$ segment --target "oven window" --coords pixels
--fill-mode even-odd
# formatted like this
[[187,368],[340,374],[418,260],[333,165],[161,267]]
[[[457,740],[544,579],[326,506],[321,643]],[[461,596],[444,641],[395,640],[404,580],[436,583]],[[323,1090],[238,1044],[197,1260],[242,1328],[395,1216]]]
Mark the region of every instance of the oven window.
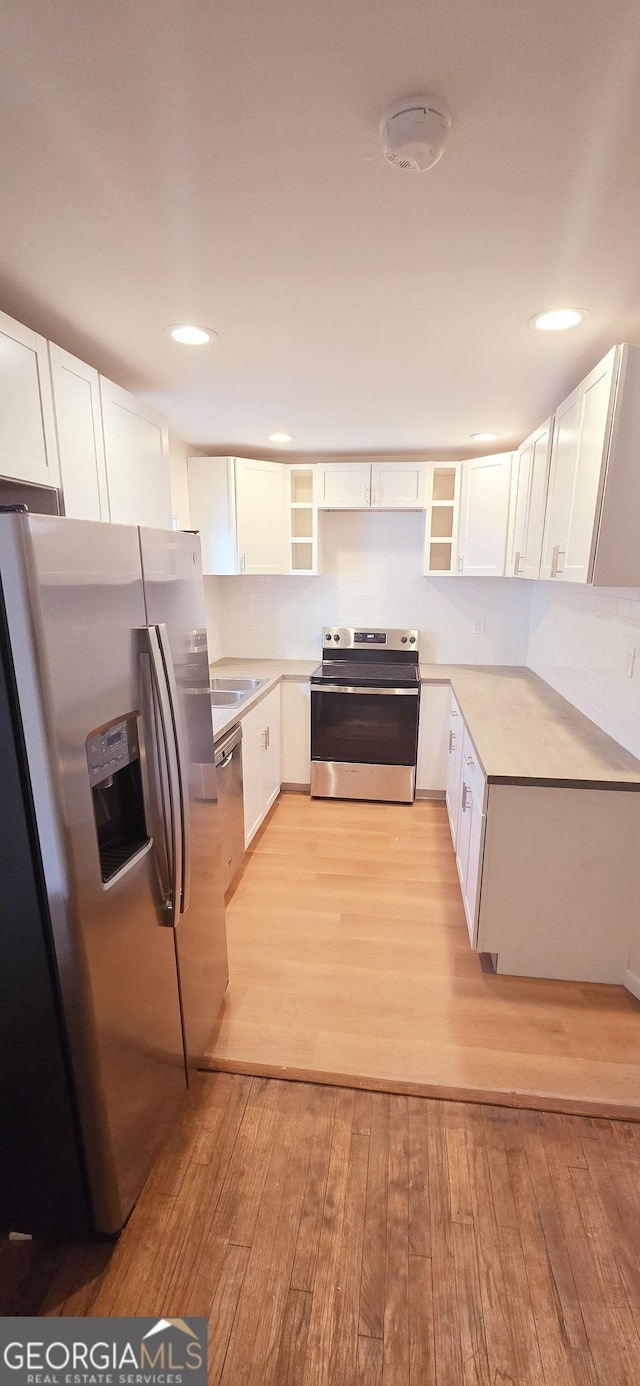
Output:
[[356,693],[328,692],[313,686],[311,696],[311,753],[313,759],[364,764],[411,765],[416,764],[418,724],[418,697]]

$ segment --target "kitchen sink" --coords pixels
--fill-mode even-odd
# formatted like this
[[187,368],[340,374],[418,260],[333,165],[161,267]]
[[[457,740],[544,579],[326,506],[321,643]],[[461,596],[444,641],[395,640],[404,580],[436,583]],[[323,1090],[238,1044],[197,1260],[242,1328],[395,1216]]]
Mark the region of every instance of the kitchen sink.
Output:
[[245,692],[237,689],[218,690],[214,689],[210,693],[211,705],[215,707],[237,706],[245,698]]
[[211,679],[210,686],[213,691],[221,690],[248,691],[252,691],[264,685],[268,680],[264,678],[221,677]]

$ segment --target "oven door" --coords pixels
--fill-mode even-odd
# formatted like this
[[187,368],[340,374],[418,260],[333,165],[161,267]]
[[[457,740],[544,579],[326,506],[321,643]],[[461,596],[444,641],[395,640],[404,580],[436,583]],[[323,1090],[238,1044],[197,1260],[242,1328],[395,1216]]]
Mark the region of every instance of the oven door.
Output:
[[375,687],[325,685],[311,686],[311,761],[342,762],[357,765],[415,766],[417,753],[419,689],[386,689]]

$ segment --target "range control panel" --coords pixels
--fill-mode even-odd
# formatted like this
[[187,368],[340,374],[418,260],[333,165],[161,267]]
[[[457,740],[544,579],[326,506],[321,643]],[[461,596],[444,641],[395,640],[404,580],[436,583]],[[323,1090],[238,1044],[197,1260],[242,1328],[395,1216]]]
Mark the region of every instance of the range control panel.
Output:
[[86,755],[90,782],[92,786],[98,785],[135,760],[139,759],[138,712],[132,712],[97,730],[90,734],[86,741]]
[[323,645],[325,649],[336,646],[345,649],[361,649],[366,647],[396,651],[408,650],[417,651],[419,632],[414,629],[392,629],[382,630],[333,627],[324,627],[323,632]]

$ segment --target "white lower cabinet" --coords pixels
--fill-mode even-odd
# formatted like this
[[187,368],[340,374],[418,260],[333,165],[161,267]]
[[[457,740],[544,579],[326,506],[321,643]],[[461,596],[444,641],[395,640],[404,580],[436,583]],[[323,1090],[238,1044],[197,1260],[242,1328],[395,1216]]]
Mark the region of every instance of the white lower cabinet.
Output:
[[430,684],[422,683],[420,693],[420,705],[416,789],[418,797],[441,797],[446,787],[448,771],[448,740],[450,721],[450,689],[447,683]]
[[281,769],[283,785],[308,788],[310,783],[310,684],[308,680],[302,681],[283,679],[281,686]]
[[249,844],[279,793],[281,784],[280,755],[280,686],[278,685],[242,718],[242,749],[245,847]]
[[461,800],[462,750],[464,727],[459,707],[453,694],[451,696],[450,721],[448,739],[448,763],[446,779],[446,802],[453,845],[456,849]]
[[459,806],[456,846],[456,861],[460,882],[467,926],[472,947],[476,946],[480,897],[480,884],[485,825],[486,821],[484,811],[486,796],[486,782],[466,726],[462,740]]
[[493,955],[498,974],[623,984],[640,893],[640,864],[636,847],[640,836],[640,794],[624,790],[602,789],[586,784],[488,783],[456,700],[452,697],[447,805],[466,920],[472,948]]

